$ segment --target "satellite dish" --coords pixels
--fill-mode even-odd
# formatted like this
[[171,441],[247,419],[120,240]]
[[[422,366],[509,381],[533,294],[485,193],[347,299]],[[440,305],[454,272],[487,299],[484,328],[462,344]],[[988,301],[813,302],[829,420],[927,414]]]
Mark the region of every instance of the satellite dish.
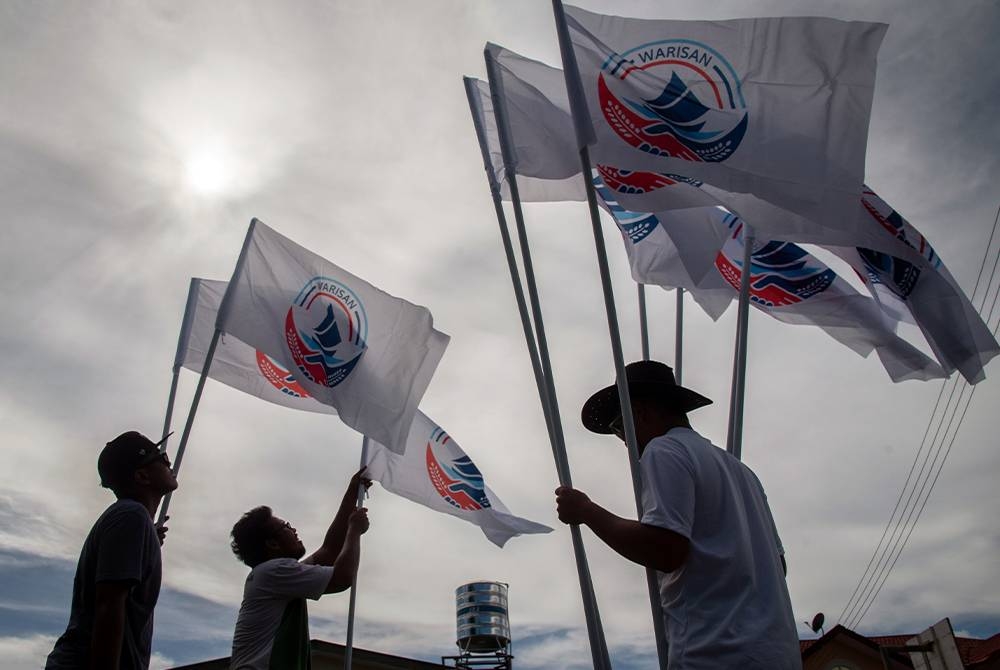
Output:
[[814,633],[821,631],[825,622],[825,616],[821,611],[813,617],[812,621],[809,625]]

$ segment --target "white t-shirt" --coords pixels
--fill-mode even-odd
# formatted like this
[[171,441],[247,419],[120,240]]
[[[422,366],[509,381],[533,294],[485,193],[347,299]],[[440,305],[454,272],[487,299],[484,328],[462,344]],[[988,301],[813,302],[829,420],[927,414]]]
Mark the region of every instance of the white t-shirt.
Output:
[[[267,670],[271,668],[298,668],[304,655],[308,657],[308,625],[304,598],[316,600],[323,595],[333,573],[334,567],[306,564],[290,558],[278,558],[261,563],[252,569],[246,580],[243,600],[237,620],[234,634],[231,664],[231,670]],[[272,649],[275,654],[284,654],[283,659],[272,658]]]
[[748,466],[688,428],[677,427],[650,441],[639,460],[643,483],[641,523],[674,531],[690,540],[690,553],[682,566],[671,573],[658,572],[661,599],[668,635],[671,670],[703,670],[738,669],[799,670],[802,666],[796,627],[780,559],[783,551],[762,486]]

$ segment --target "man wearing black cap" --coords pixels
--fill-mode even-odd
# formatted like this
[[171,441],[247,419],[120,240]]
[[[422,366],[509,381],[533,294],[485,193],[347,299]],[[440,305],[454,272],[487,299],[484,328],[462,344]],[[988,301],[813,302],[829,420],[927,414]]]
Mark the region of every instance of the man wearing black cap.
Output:
[[105,445],[97,461],[102,486],[112,489],[117,499],[97,520],[84,543],[75,575],[69,624],[48,657],[46,669],[139,670],[149,667],[154,613],[161,582],[161,545],[167,529],[154,527],[152,519],[162,497],[178,487],[165,452],[159,451],[163,440],[157,444],[138,432],[130,430]]
[[[794,670],[801,668],[801,657],[790,600],[784,578],[785,564],[781,544],[760,482],[748,467],[692,430],[686,414],[712,401],[675,383],[672,368],[652,360],[628,364],[626,371],[640,459],[642,518],[638,521],[618,517],[591,501],[586,494],[565,486],[556,490],[558,516],[565,524],[587,524],[604,542],[627,559],[658,571],[660,595],[669,643],[669,666],[671,670],[731,669]],[[587,430],[602,434],[614,434],[624,441],[624,428],[616,384],[596,392],[583,406],[582,421]]]

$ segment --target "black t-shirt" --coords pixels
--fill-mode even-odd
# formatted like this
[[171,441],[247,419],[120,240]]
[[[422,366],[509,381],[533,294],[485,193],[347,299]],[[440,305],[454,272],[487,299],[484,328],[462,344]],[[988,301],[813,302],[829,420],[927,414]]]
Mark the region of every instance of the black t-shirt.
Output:
[[161,562],[160,543],[148,511],[142,504],[133,500],[120,499],[106,509],[91,530],[83,546],[75,575],[70,619],[66,631],[57,641],[47,660],[46,670],[67,670],[87,667],[94,621],[96,584],[107,581],[126,581],[132,584],[126,599],[124,632],[120,661],[120,670],[145,670],[149,666],[153,624],[153,613],[161,585]]

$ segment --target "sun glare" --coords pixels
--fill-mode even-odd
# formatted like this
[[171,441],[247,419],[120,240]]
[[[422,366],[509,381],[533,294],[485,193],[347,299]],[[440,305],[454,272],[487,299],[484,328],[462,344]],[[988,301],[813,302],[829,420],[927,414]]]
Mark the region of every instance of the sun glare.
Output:
[[216,196],[224,194],[231,187],[232,177],[232,165],[227,152],[222,146],[216,144],[199,147],[188,159],[185,166],[185,179],[188,187],[194,192],[208,196]]

